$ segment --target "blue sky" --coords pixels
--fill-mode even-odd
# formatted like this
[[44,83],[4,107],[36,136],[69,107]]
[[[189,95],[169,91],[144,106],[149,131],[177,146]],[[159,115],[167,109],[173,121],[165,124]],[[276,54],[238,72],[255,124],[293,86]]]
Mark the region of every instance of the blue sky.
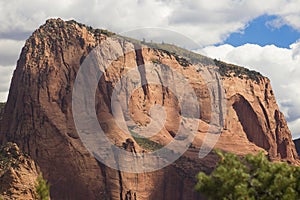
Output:
[[273,45],[284,48],[289,48],[289,46],[300,38],[300,32],[290,26],[286,24],[279,24],[280,27],[273,27],[270,23],[277,20],[282,23],[280,18],[276,16],[262,15],[249,22],[247,26],[243,31],[239,32],[233,33],[222,43],[226,44],[230,44],[235,47],[243,45],[248,43],[255,44],[262,46],[269,45]]

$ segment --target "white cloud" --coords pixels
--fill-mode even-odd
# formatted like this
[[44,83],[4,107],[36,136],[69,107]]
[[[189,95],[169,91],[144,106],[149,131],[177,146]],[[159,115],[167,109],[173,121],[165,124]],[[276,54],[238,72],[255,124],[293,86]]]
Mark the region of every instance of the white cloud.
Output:
[[6,92],[0,92],[0,102],[6,102],[7,101],[8,91],[4,91]]
[[25,1],[11,0],[4,0],[0,2],[0,36],[11,37],[17,37],[16,32],[27,36],[31,32],[44,22],[48,17],[61,17],[65,19],[73,18],[81,22],[97,27],[106,28],[116,32],[122,32],[141,27],[158,27],[169,28],[192,38],[202,45],[207,45],[221,42],[231,33],[239,31],[243,31],[249,21],[263,14],[277,15],[281,16],[284,21],[297,28],[300,28],[300,2],[296,0],[289,1],[283,0],[273,0],[272,3],[264,3],[259,0],[221,0],[217,1],[195,0],[188,0],[184,1],[180,0],[122,0],[124,1],[112,0],[108,1],[102,0],[93,0],[89,1],[77,0],[55,0],[51,1],[41,0],[29,0]]
[[281,109],[287,118],[290,127],[294,135],[300,135],[300,129],[298,129],[300,121],[300,98],[299,100],[300,92],[299,88],[300,82],[300,50],[299,52],[300,42],[293,43],[289,49],[283,48],[279,48],[273,45],[268,45],[263,47],[253,44],[246,44],[238,47],[234,47],[228,44],[219,46],[209,46],[199,50],[202,53],[211,57],[223,60],[224,61],[240,65],[259,71],[264,75],[270,78],[278,102]]
[[295,43],[291,45],[290,46],[292,50],[292,53],[293,59],[299,59],[300,55],[300,40]]
[[286,24],[287,24],[286,21],[285,21],[280,17],[281,18],[277,18],[273,20],[269,21],[268,21],[264,24],[269,28],[274,30],[275,29],[279,29]]
[[16,63],[18,58],[21,51],[22,46],[24,45],[24,41],[19,41],[8,39],[0,39],[0,65],[12,65]]
[[289,0],[288,2],[286,1],[279,7],[271,14],[273,14],[281,16],[286,22],[287,23],[296,29],[300,30],[300,2],[297,0]]
[[0,64],[0,73],[1,77],[0,82],[0,102],[5,102],[7,98],[10,83],[13,73],[14,68],[15,70],[15,66],[1,66]]
[[297,119],[293,121],[288,124],[290,129],[292,132],[293,134],[294,132],[293,137],[295,139],[300,138],[300,134],[299,129],[300,131],[300,119]]

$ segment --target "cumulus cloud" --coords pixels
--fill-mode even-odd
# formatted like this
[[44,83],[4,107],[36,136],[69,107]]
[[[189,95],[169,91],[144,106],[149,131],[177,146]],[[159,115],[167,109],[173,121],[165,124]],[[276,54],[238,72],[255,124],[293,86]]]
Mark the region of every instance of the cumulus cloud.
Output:
[[244,66],[259,71],[264,75],[270,78],[275,95],[279,104],[280,108],[284,113],[287,118],[290,127],[295,137],[300,135],[300,98],[299,100],[300,93],[299,89],[300,81],[300,50],[299,52],[300,42],[292,44],[289,49],[283,48],[279,48],[273,45],[261,46],[253,44],[246,44],[238,47],[234,47],[228,44],[219,46],[209,46],[199,50],[202,53],[211,57],[223,60],[232,63]]
[[282,5],[273,11],[274,14],[282,17],[287,23],[288,24],[298,30],[300,30],[300,5],[299,7],[300,2],[297,0],[292,0],[288,1],[284,1]]
[[25,1],[11,0],[4,0],[0,2],[0,37],[16,38],[18,37],[22,39],[50,17],[61,17],[65,19],[73,18],[79,21],[90,25],[109,29],[116,32],[122,32],[141,27],[162,27],[172,29],[190,37],[202,45],[214,44],[222,41],[232,32],[242,31],[247,25],[249,21],[263,14],[278,15],[293,27],[300,28],[300,2],[296,0],[289,1],[288,3],[284,0],[273,0],[272,4],[262,2],[259,0],[222,0],[218,1],[194,0],[188,0],[184,1],[178,0],[138,0],[134,1],[130,0],[125,0],[121,1],[115,0],[108,1],[102,0],[93,0],[89,1],[75,0],[55,0],[51,1],[39,0],[29,0]]
[[300,126],[300,119],[297,119],[293,121],[288,124],[290,129],[291,129],[294,134],[293,133],[293,138],[298,139],[296,138],[300,138],[300,132],[299,134]]

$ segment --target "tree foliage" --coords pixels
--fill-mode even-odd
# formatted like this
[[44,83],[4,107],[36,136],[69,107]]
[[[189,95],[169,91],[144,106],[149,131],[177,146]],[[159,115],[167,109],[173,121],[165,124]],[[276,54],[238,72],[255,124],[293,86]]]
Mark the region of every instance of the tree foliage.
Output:
[[200,172],[197,176],[198,181],[195,189],[200,192],[210,199],[224,199],[228,200],[232,199],[284,199],[289,200],[300,199],[300,168],[295,166],[291,166],[286,163],[274,163],[269,161],[262,152],[256,156],[252,155],[248,155],[242,158],[230,153],[223,154],[219,151],[216,152],[221,158],[219,163],[215,170],[209,175]]
[[49,200],[50,194],[50,186],[47,182],[43,177],[42,174],[40,174],[37,179],[36,189],[37,197],[38,200]]

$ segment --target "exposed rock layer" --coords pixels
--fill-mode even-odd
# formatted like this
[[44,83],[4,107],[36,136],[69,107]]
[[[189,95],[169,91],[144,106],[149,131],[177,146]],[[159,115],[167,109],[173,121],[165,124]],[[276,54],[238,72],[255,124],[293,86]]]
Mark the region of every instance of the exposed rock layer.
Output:
[[[66,22],[58,20],[50,20],[33,33],[24,46],[13,77],[8,100],[3,119],[0,125],[0,142],[14,141],[39,164],[44,175],[51,182],[51,196],[55,199],[190,199],[199,199],[200,195],[192,191],[197,171],[201,170],[209,172],[214,168],[217,159],[213,152],[203,159],[199,159],[197,149],[203,142],[211,118],[213,98],[209,96],[208,89],[203,78],[198,72],[203,65],[193,65],[181,58],[167,52],[142,46],[137,51],[134,44],[123,40],[117,37],[111,39],[111,33],[102,30],[95,30],[72,21]],[[108,136],[117,146],[122,147],[131,152],[142,151],[144,147],[136,143],[133,137],[123,133],[121,129],[114,123],[110,108],[110,98],[114,86],[122,75],[138,65],[151,63],[158,65],[157,78],[171,72],[161,66],[169,66],[182,74],[189,80],[199,99],[200,111],[199,129],[192,146],[181,158],[170,166],[158,171],[149,173],[133,174],[121,172],[111,169],[96,161],[94,157],[85,149],[75,129],[72,113],[72,90],[78,69],[91,50],[101,43],[99,59],[103,61],[112,60],[112,64],[108,67],[98,85],[96,93],[96,110],[100,124]],[[242,155],[248,153],[255,153],[261,150],[266,151],[273,160],[287,160],[291,162],[296,162],[297,154],[286,122],[277,105],[268,79],[260,76],[253,80],[246,77],[224,76],[222,85],[227,99],[227,108],[224,129],[216,147]],[[173,138],[178,130],[180,122],[180,111],[174,94],[165,87],[152,85],[146,85],[130,94],[125,92],[137,84],[130,79],[126,79],[122,84],[126,99],[129,99],[129,113],[123,113],[124,120],[130,118],[141,126],[149,124],[150,120],[148,112],[153,104],[164,105],[167,117],[164,127],[157,135],[151,137],[151,140],[162,145],[168,144]],[[140,68],[138,81],[146,82],[147,73],[146,69]]]

